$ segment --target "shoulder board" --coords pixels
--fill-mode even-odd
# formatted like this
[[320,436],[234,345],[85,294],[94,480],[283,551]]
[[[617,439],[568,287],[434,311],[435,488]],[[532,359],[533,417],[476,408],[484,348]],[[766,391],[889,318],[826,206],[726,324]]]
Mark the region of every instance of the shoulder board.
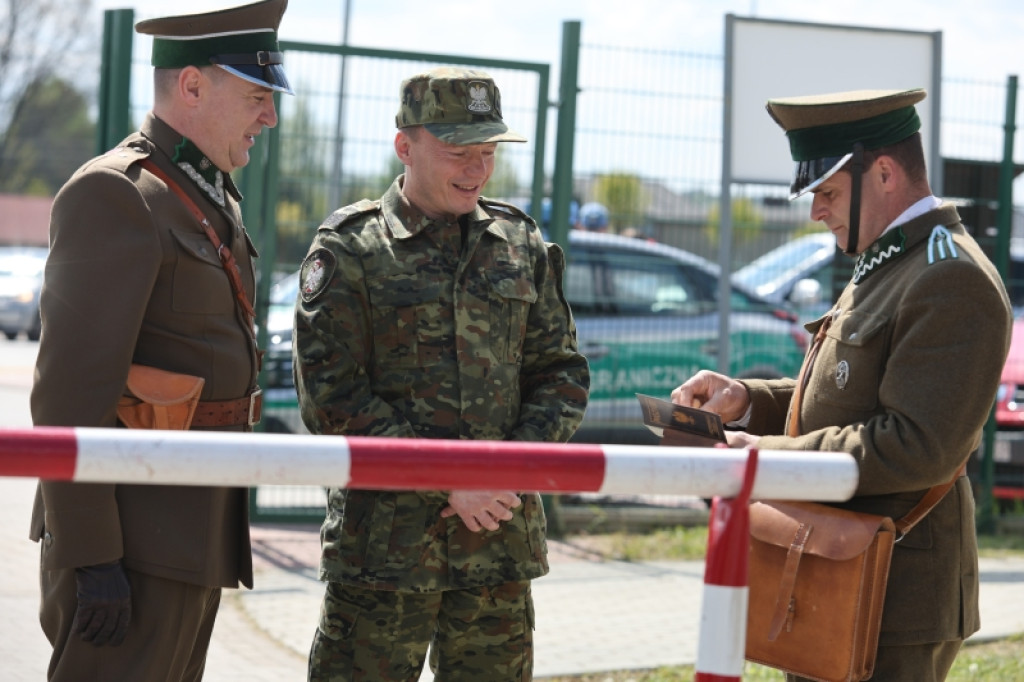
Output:
[[953,235],[945,226],[939,225],[933,229],[927,241],[927,256],[928,266],[949,259],[959,259],[959,254],[954,241]]
[[485,197],[481,197],[479,201],[482,206],[523,219],[533,222],[533,218],[526,213],[521,209],[513,204]]
[[335,211],[319,226],[318,230],[337,230],[342,226],[356,217],[365,214],[379,210],[380,204],[380,200],[372,200],[362,199],[362,200],[339,209]]
[[120,146],[112,149],[94,159],[92,165],[100,165],[104,167],[123,172],[136,163],[150,156],[152,151],[132,146]]

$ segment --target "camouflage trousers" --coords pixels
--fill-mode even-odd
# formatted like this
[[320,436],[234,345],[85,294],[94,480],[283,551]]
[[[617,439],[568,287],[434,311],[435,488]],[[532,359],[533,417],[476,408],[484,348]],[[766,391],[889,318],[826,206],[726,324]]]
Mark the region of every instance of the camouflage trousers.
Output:
[[532,680],[534,614],[529,580],[495,586],[430,593],[420,593],[373,590],[337,583],[328,583],[321,609],[320,621],[310,651],[309,682],[416,682],[420,677],[429,646],[431,668],[437,682],[506,682]]

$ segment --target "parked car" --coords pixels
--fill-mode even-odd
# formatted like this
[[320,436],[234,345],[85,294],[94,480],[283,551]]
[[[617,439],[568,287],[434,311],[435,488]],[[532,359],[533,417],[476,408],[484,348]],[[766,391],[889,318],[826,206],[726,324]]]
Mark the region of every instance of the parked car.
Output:
[[[591,363],[590,403],[576,440],[583,442],[616,443],[653,443],[653,435],[643,426],[637,393],[667,397],[674,388],[701,368],[717,368],[719,351],[718,266],[695,255],[666,245],[614,235],[574,230],[569,233],[571,250],[563,289],[575,316],[579,346]],[[734,287],[731,296],[729,370],[734,376],[771,378],[796,375],[806,347],[806,333],[797,323],[793,312]],[[298,288],[298,274],[292,274],[272,287],[268,324],[269,347],[264,361],[265,427],[273,431],[302,432],[292,380],[291,341],[292,316]]]
[[[1004,506],[1011,506],[1016,500],[1024,501],[1024,314],[1018,314],[1013,325],[1011,345],[996,396],[995,418],[997,431],[993,456],[994,464],[993,495]],[[976,481],[979,471],[977,461],[972,461],[968,471]]]
[[39,340],[41,327],[39,309],[39,298],[43,277],[43,272],[48,251],[46,247],[26,247],[8,246],[0,248],[0,331],[10,340],[15,339],[19,333],[24,333],[29,340]]
[[742,288],[773,303],[794,308],[803,322],[816,319],[825,313],[832,304],[835,278],[844,285],[852,271],[853,259],[836,259],[838,253],[834,236],[827,232],[818,232],[795,238],[768,252],[735,271],[732,276],[732,281]]

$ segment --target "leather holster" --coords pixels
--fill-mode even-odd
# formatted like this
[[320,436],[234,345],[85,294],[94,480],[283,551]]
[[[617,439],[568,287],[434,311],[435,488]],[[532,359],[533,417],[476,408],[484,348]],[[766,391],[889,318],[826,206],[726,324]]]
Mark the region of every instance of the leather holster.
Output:
[[130,369],[124,394],[119,401],[117,408],[117,416],[126,427],[136,429],[186,430],[190,427],[205,382],[204,378],[162,370],[157,368],[133,364]]

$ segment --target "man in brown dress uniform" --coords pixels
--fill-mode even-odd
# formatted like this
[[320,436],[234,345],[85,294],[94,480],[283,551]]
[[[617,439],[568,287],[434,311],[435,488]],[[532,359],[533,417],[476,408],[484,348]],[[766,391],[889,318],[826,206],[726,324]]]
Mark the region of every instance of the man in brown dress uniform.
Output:
[[[998,272],[960,222],[956,207],[933,196],[928,182],[915,104],[925,98],[924,90],[903,91],[862,91],[768,101],[768,112],[787,133],[796,170],[790,198],[813,192],[811,218],[825,223],[843,250],[857,258],[853,277],[827,316],[806,326],[813,333],[825,330],[790,428],[795,380],[738,381],[702,370],[672,393],[674,403],[702,406],[745,430],[729,432],[730,446],[768,449],[846,452],[854,456],[860,469],[856,495],[841,507],[900,519],[910,511],[930,488],[950,481],[975,449],[992,406],[1009,345],[1012,321],[1010,305]],[[945,678],[964,640],[979,629],[977,545],[972,490],[963,475],[925,518],[894,546],[873,681],[937,682]]]
[[[118,407],[134,364],[203,379],[190,428],[247,432],[259,418],[258,357],[252,321],[255,251],[242,223],[238,193],[228,173],[247,164],[255,136],[277,123],[274,91],[292,93],[282,70],[276,32],[288,0],[271,0],[214,12],[141,21],[135,30],[153,36],[154,105],[138,132],[78,170],[59,192],[52,209],[49,256],[41,302],[43,328],[30,403],[35,425],[118,427]],[[41,624],[54,649],[48,672],[49,680],[200,681],[223,587],[253,586],[246,489],[159,485],[83,484],[41,481],[32,518],[31,538],[41,541]]]

